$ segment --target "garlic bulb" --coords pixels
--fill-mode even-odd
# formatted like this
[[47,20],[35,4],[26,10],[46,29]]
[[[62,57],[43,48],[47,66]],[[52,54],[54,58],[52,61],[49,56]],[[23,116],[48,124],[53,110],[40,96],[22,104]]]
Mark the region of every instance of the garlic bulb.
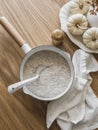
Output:
[[98,49],[98,28],[94,27],[93,27],[89,29],[83,34],[83,41],[85,45],[89,48],[94,49]]
[[74,14],[76,15],[71,15],[73,16],[69,17],[68,21],[66,25],[67,25],[68,31],[74,35],[82,35],[87,28],[88,24],[87,19],[84,15],[80,14]]
[[89,8],[89,1],[87,0],[72,0],[72,2],[70,6],[70,10],[72,14],[78,14],[76,13],[86,14]]

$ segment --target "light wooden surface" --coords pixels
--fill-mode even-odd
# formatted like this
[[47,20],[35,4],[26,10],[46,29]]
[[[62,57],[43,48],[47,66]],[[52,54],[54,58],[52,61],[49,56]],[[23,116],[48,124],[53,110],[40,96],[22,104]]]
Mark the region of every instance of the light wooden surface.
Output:
[[[19,81],[19,67],[23,58],[24,54],[22,51],[15,42],[4,29],[0,25],[0,130],[46,130],[46,125],[45,123],[47,103],[45,102],[39,101],[29,96],[24,94],[21,90],[12,95],[8,94],[7,90],[7,86],[15,82]],[[59,28],[60,28],[59,18],[58,18],[60,7],[68,0],[0,0],[0,14],[6,16],[9,21],[13,24],[18,31],[29,44],[32,47],[38,46],[40,45],[51,44],[51,33],[54,29]],[[66,49],[71,55],[72,56],[77,47],[66,37],[63,45]],[[92,86],[97,96],[98,96],[98,72],[94,73],[92,73],[94,80]],[[58,126],[54,123],[50,130],[59,130]],[[95,55],[95,56],[98,61],[98,55]]]

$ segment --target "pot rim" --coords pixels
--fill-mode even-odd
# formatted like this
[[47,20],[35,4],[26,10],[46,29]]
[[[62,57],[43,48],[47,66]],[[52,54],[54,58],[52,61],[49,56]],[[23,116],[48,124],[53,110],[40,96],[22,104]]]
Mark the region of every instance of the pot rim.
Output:
[[20,80],[23,80],[23,72],[24,66],[27,61],[30,57],[31,56],[36,53],[42,51],[47,51],[45,50],[50,51],[51,51],[55,52],[59,54],[66,60],[67,60],[68,64],[70,68],[71,74],[70,81],[68,85],[67,89],[64,89],[66,90],[62,92],[64,93],[61,93],[58,95],[54,97],[50,98],[45,97],[45,98],[38,96],[29,91],[25,85],[23,88],[23,92],[37,99],[45,101],[49,101],[57,99],[64,95],[66,92],[67,94],[67,92],[70,88],[74,80],[74,68],[70,57],[69,53],[66,52],[61,50],[62,49],[58,49],[58,48],[51,45],[42,45],[31,49],[25,56],[22,61],[21,65],[20,66]]

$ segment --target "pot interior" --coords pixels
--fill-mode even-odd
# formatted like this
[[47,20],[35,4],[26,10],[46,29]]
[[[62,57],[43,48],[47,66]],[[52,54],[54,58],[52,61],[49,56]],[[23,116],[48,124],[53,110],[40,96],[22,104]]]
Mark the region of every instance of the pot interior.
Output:
[[[33,91],[30,86],[30,84],[23,87],[23,91],[27,94],[31,95],[31,96],[40,100],[44,100],[48,101],[56,99],[64,95],[69,89],[70,88],[73,81],[74,76],[74,72],[72,63],[70,59],[69,54],[55,47],[51,46],[44,45],[46,46],[40,46],[33,49],[25,56],[22,62],[20,69],[20,79],[22,80],[28,78],[29,78],[35,75],[35,73],[33,73],[34,69],[33,71],[34,66],[36,69],[36,59],[38,59],[37,61],[39,65],[41,64],[45,64],[45,62],[49,64],[51,67],[50,63],[51,61],[54,63],[51,63],[56,65],[49,68],[41,73],[40,80],[43,79],[44,82],[43,87],[45,83],[49,86],[45,89],[44,86],[41,90],[43,91],[39,91],[38,92],[36,95],[36,91],[35,86],[37,86],[38,91],[41,88],[41,84],[38,89],[38,87],[36,82],[32,84]],[[66,63],[69,67],[70,71],[69,79],[67,80],[70,80],[65,82],[65,83],[65,85],[68,81],[66,89],[61,87],[60,89],[60,83],[62,84],[64,79],[64,75],[66,77],[68,75],[65,70],[61,72],[62,69],[60,69],[65,66],[63,65],[63,61],[66,61]],[[59,86],[60,90],[59,88],[57,95],[56,92],[58,88],[51,88],[51,83],[52,85],[55,84],[51,82],[55,82],[57,82],[57,86]],[[47,91],[46,96],[42,93],[46,93],[44,91]],[[55,79],[58,75],[58,79],[55,81]],[[50,79],[52,80],[49,80],[49,73],[50,75]],[[50,94],[50,92],[52,89],[53,91]],[[51,55],[51,58],[49,58],[49,55]],[[60,64],[63,67],[60,68]],[[48,74],[44,74],[45,72],[48,73]],[[24,73],[25,71],[25,75],[24,77]],[[52,68],[53,70],[53,71],[51,70]],[[50,84],[50,88],[49,85],[49,83]],[[63,87],[64,85],[64,84],[62,85]],[[54,61],[53,59],[54,56]],[[51,76],[52,73],[52,78]],[[48,96],[51,95],[53,96]],[[61,59],[63,60],[61,61]],[[31,68],[30,66],[31,64]],[[47,83],[48,81],[48,85]],[[54,94],[53,92],[54,90]],[[65,74],[64,72],[65,71]],[[57,72],[59,73],[56,73]],[[30,74],[32,75],[29,75]],[[66,81],[66,78],[65,79]]]

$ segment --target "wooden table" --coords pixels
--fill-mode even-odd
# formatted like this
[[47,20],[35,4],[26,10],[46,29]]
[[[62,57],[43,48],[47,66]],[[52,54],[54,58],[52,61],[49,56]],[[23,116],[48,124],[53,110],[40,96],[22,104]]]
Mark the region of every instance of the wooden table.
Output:
[[[17,44],[15,42],[3,28],[4,27],[0,27],[0,130],[47,130],[45,122],[47,103],[45,102],[39,101],[29,96],[24,94],[21,90],[12,95],[8,94],[7,89],[8,85],[9,85],[18,81],[19,81],[19,68],[24,54]],[[41,45],[51,44],[51,32],[55,29],[60,27],[59,16],[58,18],[60,7],[68,0],[0,0],[0,14],[6,16],[9,21],[13,24],[18,31],[29,44],[32,48],[33,47]],[[75,51],[78,47],[77,47],[65,36],[64,44],[63,45],[66,49],[71,55],[72,56]],[[98,72],[90,74],[93,76],[94,80],[92,86],[97,96],[98,96]],[[51,130],[59,130],[59,129],[55,122],[50,129]],[[95,56],[98,61],[98,55],[95,55]]]

